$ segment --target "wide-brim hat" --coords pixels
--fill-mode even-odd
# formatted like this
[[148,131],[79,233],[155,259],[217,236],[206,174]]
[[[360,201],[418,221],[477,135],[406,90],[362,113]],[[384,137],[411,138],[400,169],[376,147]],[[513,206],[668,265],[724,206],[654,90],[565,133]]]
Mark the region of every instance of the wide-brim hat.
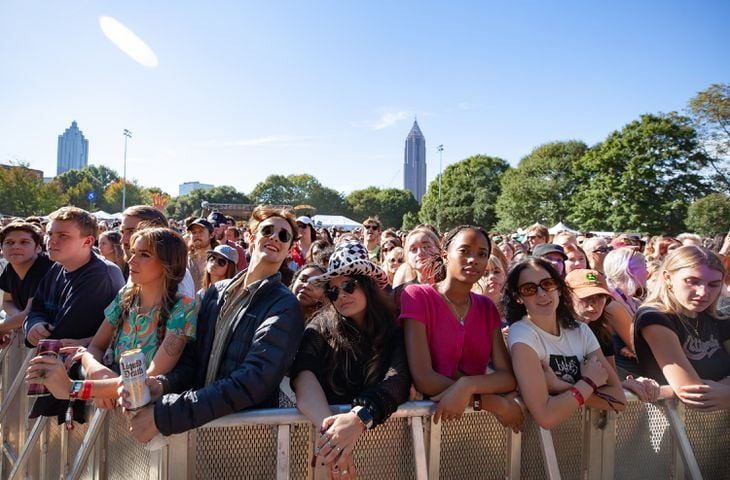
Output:
[[308,282],[320,284],[325,283],[334,278],[340,276],[353,276],[358,275],[369,276],[377,283],[380,288],[385,288],[388,284],[387,274],[381,267],[370,260],[367,248],[358,241],[352,240],[338,243],[335,247],[334,252],[330,258],[326,274],[310,278]]
[[604,275],[596,270],[588,269],[577,269],[568,273],[565,279],[566,283],[577,297],[582,299],[596,294],[611,295],[608,286],[606,278]]

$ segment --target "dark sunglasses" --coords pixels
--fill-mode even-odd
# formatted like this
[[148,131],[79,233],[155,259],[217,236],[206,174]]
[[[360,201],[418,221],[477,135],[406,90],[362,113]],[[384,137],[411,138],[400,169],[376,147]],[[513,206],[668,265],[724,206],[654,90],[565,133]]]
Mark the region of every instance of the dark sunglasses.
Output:
[[329,300],[333,302],[336,301],[339,295],[340,289],[348,294],[352,294],[355,290],[358,284],[358,280],[352,279],[346,281],[342,283],[340,287],[332,286],[334,287],[329,287],[325,290],[325,294]]
[[403,263],[403,259],[399,258],[391,258],[389,261],[389,263]]
[[558,282],[552,278],[547,278],[542,280],[537,284],[531,282],[520,285],[517,289],[520,295],[524,297],[534,296],[538,291],[538,287],[547,292],[551,292],[557,290],[559,286]]
[[207,259],[208,262],[212,261],[210,260],[215,260],[216,264],[220,267],[224,267],[228,265],[227,264],[228,260],[223,258],[211,255]]
[[603,246],[593,250],[594,253],[598,253],[605,254],[611,251],[612,249],[611,247],[607,246]]
[[264,236],[269,238],[273,238],[276,233],[279,240],[283,243],[289,243],[292,238],[292,234],[287,230],[283,228],[279,230],[277,235],[276,229],[274,225],[269,224],[264,226],[260,229],[260,233]]
[[364,228],[368,230],[376,231],[379,230],[378,226],[376,225],[365,225]]

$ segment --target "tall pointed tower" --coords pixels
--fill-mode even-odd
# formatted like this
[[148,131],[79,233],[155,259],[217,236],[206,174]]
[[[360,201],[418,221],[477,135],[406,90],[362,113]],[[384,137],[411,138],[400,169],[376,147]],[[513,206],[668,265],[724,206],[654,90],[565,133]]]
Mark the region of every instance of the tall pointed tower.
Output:
[[414,118],[414,124],[405,141],[404,170],[404,189],[410,190],[413,194],[416,200],[421,204],[422,198],[426,191],[426,155],[425,138],[422,133],[416,120]]
[[57,163],[57,175],[73,169],[80,169],[88,166],[88,140],[84,137],[83,132],[79,129],[75,120],[74,120],[69,128],[67,128],[63,134],[58,136]]

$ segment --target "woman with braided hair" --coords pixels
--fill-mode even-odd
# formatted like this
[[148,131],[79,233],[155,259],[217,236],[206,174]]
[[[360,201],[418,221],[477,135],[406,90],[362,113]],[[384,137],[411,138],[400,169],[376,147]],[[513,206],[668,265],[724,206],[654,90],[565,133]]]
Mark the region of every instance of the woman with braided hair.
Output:
[[[90,398],[97,400],[97,405],[110,408],[114,406],[117,395],[120,356],[127,351],[138,347],[145,356],[148,367],[147,372],[149,376],[168,373],[177,362],[187,341],[195,337],[197,310],[197,300],[177,293],[178,287],[185,273],[187,250],[185,242],[178,233],[167,228],[153,227],[134,232],[131,241],[130,282],[121,289],[113,301],[105,310],[106,319],[99,328],[88,348],[66,347],[61,352],[69,355],[71,363],[80,362],[85,374],[86,381],[90,381]],[[47,356],[40,356],[33,359],[27,373],[27,380],[31,383],[43,383],[53,396],[60,399],[69,398],[72,382],[60,360]]]

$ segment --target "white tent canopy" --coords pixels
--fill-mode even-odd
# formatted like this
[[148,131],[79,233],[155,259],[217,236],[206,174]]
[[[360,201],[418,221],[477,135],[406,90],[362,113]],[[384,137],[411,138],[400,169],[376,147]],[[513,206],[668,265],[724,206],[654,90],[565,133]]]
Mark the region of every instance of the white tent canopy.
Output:
[[350,231],[356,228],[361,227],[361,223],[355,221],[345,216],[329,215],[316,215],[311,218],[317,228],[323,227],[327,228],[334,227]]
[[561,221],[552,227],[548,229],[548,232],[552,235],[553,235],[561,231],[567,231],[576,234],[580,233],[580,232],[571,228],[566,225]]
[[121,220],[122,216],[121,212],[119,213],[111,214],[101,210],[92,213],[97,219],[98,220],[106,221]]

